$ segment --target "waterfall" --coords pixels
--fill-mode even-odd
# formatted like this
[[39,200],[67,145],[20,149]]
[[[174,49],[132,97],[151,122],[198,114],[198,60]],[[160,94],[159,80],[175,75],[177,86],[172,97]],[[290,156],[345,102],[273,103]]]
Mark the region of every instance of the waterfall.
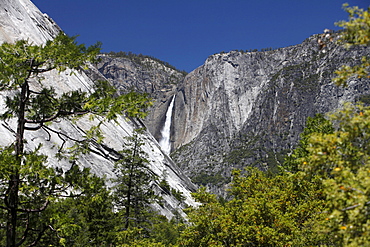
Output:
[[174,95],[169,106],[167,110],[166,115],[165,123],[161,131],[162,138],[159,143],[163,151],[167,154],[169,154],[171,150],[170,134],[171,128],[171,122],[173,107],[175,99],[175,95]]

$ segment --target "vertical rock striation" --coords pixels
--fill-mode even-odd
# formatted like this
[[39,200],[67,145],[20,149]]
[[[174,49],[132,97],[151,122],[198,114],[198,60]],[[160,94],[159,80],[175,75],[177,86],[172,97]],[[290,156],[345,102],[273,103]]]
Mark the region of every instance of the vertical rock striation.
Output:
[[253,165],[265,169],[272,169],[282,161],[282,156],[291,150],[297,142],[308,116],[313,116],[317,113],[326,113],[340,107],[343,102],[356,100],[362,95],[370,95],[370,80],[351,79],[348,88],[339,88],[332,83],[334,71],[342,65],[352,65],[358,62],[362,55],[370,55],[370,49],[366,47],[357,47],[347,50],[339,46],[333,41],[321,50],[317,42],[320,35],[314,35],[298,45],[265,52],[251,52],[243,53],[234,51],[210,56],[203,65],[190,73],[178,87],[173,122],[173,136],[175,152],[172,153],[172,159],[197,183],[213,187],[215,191],[220,190],[221,186],[229,181],[230,171],[234,168],[241,168],[247,165]]
[[101,60],[97,65],[98,70],[116,86],[122,93],[132,89],[140,92],[147,93],[154,99],[154,106],[149,110],[149,114],[144,122],[157,141],[162,139],[161,129],[164,125],[166,116],[166,112],[169,106],[171,98],[175,94],[177,86],[184,79],[185,74],[169,66],[164,63],[154,59],[140,55],[124,56],[123,57],[111,55],[100,55]]
[[[335,40],[340,33],[313,35],[298,45],[262,52],[240,52],[236,51],[211,55],[204,64],[190,73],[185,78],[175,75],[176,81],[171,80],[177,72],[161,66],[144,66],[142,62],[133,61],[123,58],[105,57],[98,68],[105,75],[119,88],[128,88],[133,87],[138,90],[150,93],[156,101],[146,122],[147,127],[158,141],[162,138],[160,131],[164,125],[165,117],[172,95],[176,94],[171,129],[172,158],[194,182],[212,187],[214,191],[222,193],[224,185],[230,180],[230,171],[235,168],[241,168],[248,165],[256,166],[264,170],[273,169],[283,161],[283,156],[291,151],[299,140],[299,135],[304,128],[307,117],[320,113],[326,113],[338,108],[346,101],[354,102],[363,96],[370,96],[369,79],[358,80],[353,77],[347,88],[339,88],[332,83],[334,71],[343,65],[353,65],[359,62],[361,57],[370,53],[370,47],[354,47],[348,50],[337,44]],[[318,43],[319,39],[328,41],[324,46]]]
[[[29,0],[1,0],[0,5],[0,42],[12,42],[22,39],[27,39],[34,44],[40,45],[56,36],[61,30],[46,14],[42,14]],[[165,153],[161,151],[158,143],[150,133],[146,132],[142,137],[145,144],[142,149],[147,153],[151,171],[167,181],[170,187],[177,191],[182,193],[185,198],[184,202],[180,202],[174,195],[165,191],[157,184],[153,183],[154,188],[159,192],[164,200],[163,205],[156,205],[161,213],[169,217],[173,216],[175,210],[181,212],[184,205],[196,205],[190,194],[196,188]],[[93,172],[101,176],[114,177],[114,164],[117,159],[117,151],[122,149],[125,144],[125,137],[132,136],[134,128],[143,126],[140,122],[134,119],[130,121],[124,116],[120,116],[115,123],[111,122],[105,123],[100,127],[105,138],[103,144],[93,143],[90,148],[92,152],[79,158],[79,164],[85,167],[90,167]],[[95,67],[91,66],[87,71],[67,71],[60,73],[47,73],[42,83],[55,89],[58,94],[72,90],[80,90],[88,93],[93,87],[95,78],[105,79]],[[62,144],[66,147],[70,145],[55,134],[40,130],[27,133],[26,137],[27,141],[26,149],[33,150],[40,144],[42,144],[41,152],[48,157],[48,165],[66,168],[70,166],[69,161],[59,161],[55,155],[57,151],[53,146]],[[82,119],[75,123],[63,120],[51,126],[75,139],[81,138],[90,127],[91,122],[87,119]],[[15,126],[13,119],[6,122],[0,121],[1,146],[9,145],[13,138]],[[4,93],[0,93],[0,111],[3,112],[4,101],[5,97]],[[30,86],[38,86],[36,82]]]

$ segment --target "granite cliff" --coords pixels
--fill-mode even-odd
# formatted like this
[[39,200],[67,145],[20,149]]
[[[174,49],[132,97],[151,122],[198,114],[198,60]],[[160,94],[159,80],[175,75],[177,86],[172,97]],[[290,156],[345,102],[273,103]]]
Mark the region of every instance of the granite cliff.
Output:
[[172,157],[195,182],[217,186],[228,181],[231,169],[251,165],[264,169],[272,169],[282,161],[282,157],[294,148],[308,116],[313,116],[317,113],[326,113],[340,107],[343,102],[354,101],[364,95],[370,94],[369,80],[350,80],[348,88],[339,88],[332,83],[334,71],[342,65],[354,65],[365,54],[369,55],[370,49],[363,47],[346,50],[331,40],[338,34],[332,34],[325,47],[319,47],[318,40],[323,34],[312,36],[299,45],[263,52],[234,52],[213,55],[208,58],[204,65],[189,74],[178,88],[173,121],[173,146],[175,150]]
[[162,138],[161,129],[164,124],[166,112],[169,105],[169,100],[175,93],[178,84],[184,80],[186,73],[178,70],[166,63],[159,60],[146,56],[132,54],[128,53],[122,56],[122,52],[100,55],[100,61],[97,65],[97,67],[102,74],[121,92],[126,92],[133,89],[140,92],[149,94],[154,103],[153,107],[148,111],[149,115],[145,120],[145,123],[149,130],[158,141]]
[[[30,0],[2,0],[0,4],[0,43],[6,42],[11,43],[17,40],[26,39],[36,45],[40,45],[56,36],[61,30],[55,22],[45,14],[42,14]],[[148,131],[147,132],[141,137],[145,143],[143,150],[147,153],[151,171],[158,175],[160,179],[165,179],[172,190],[185,196],[183,201],[179,201],[178,197],[169,192],[164,190],[156,183],[151,184],[164,199],[162,205],[155,205],[162,214],[171,217],[175,211],[181,211],[186,204],[191,205],[195,204],[190,194],[196,188],[167,155],[162,152],[156,140]],[[79,165],[86,167],[90,167],[93,172],[101,176],[114,177],[114,164],[117,159],[117,151],[122,149],[125,144],[125,137],[132,136],[134,128],[143,126],[141,122],[136,119],[129,120],[124,116],[120,116],[116,123],[108,122],[101,127],[105,138],[102,144],[92,143],[90,147],[91,153],[79,156]],[[86,92],[90,92],[94,84],[94,78],[105,78],[94,66],[90,65],[89,69],[84,71],[66,71],[61,73],[53,72],[44,75],[42,83],[55,89],[58,94],[72,90],[80,90]],[[48,165],[66,168],[71,164],[67,161],[59,161],[55,156],[57,150],[53,146],[63,144],[63,140],[56,134],[40,131],[30,131],[25,137],[28,141],[25,149],[34,150],[39,144],[43,144],[40,152],[48,156]],[[84,130],[88,130],[92,123],[86,118],[74,123],[65,119],[52,125],[62,133],[71,137],[78,139],[85,135]],[[16,123],[12,120],[0,123],[1,146],[9,145],[14,138]],[[0,92],[0,111],[3,112],[5,94]],[[62,145],[71,145],[67,142]]]
[[[304,127],[307,117],[320,113],[326,113],[339,107],[345,102],[350,101],[354,102],[362,97],[370,94],[370,81],[352,78],[347,88],[339,88],[333,84],[334,71],[343,65],[357,64],[361,57],[370,53],[370,49],[366,47],[356,47],[348,50],[335,43],[338,33],[315,34],[298,45],[268,51],[246,52],[234,51],[211,55],[204,64],[190,73],[182,80],[168,88],[162,84],[157,87],[159,93],[166,92],[156,97],[158,102],[154,105],[155,120],[151,114],[146,122],[153,134],[159,140],[158,130],[162,127],[164,121],[156,121],[155,119],[164,119],[166,110],[173,95],[176,95],[172,117],[171,134],[172,158],[195,183],[210,186],[213,191],[223,194],[223,186],[229,182],[231,169],[252,165],[264,170],[273,169],[282,161],[284,156],[292,150],[299,140],[299,135]],[[155,83],[155,76],[158,72],[154,70],[152,83]],[[171,82],[168,74],[164,81]],[[325,40],[324,46],[318,40]]]

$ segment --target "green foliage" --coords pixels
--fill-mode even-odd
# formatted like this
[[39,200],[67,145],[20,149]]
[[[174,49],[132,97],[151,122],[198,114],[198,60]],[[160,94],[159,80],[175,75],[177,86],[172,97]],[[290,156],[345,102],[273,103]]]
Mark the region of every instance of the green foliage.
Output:
[[[329,122],[321,114],[308,119],[306,128],[302,134],[299,145],[285,162],[281,173],[275,176],[270,176],[255,170],[248,170],[247,176],[242,176],[240,171],[235,172],[230,191],[231,201],[221,202],[213,195],[202,189],[193,196],[203,204],[196,208],[190,209],[188,215],[191,225],[184,230],[179,241],[180,246],[368,246],[370,242],[369,226],[370,197],[370,107],[347,104],[343,109],[333,113]],[[345,28],[341,41],[346,42],[346,46],[369,44],[369,12],[354,7],[349,9],[345,6],[350,15],[350,21],[338,23]],[[343,68],[336,72],[338,76],[334,81],[340,85],[346,85],[346,81],[352,76],[360,78],[369,78],[369,59],[364,57],[360,66]]]
[[228,178],[224,176],[219,172],[218,172],[214,174],[210,174],[206,173],[208,172],[202,171],[192,178],[192,181],[197,184],[202,185],[212,184],[215,185],[222,183],[229,182],[229,178]]
[[[329,245],[340,246],[367,246],[370,242],[369,228],[370,230],[368,211],[369,213],[370,197],[369,187],[370,169],[369,157],[370,149],[370,108],[363,105],[346,104],[342,109],[337,111],[330,116],[331,120],[336,127],[334,130],[329,124],[319,124],[325,128],[314,129],[306,128],[309,133],[304,133],[299,147],[294,151],[294,155],[290,163],[302,170],[311,178],[319,177],[325,201],[325,207],[323,212],[327,215],[325,220],[319,220],[315,222],[315,230],[318,235],[327,235],[331,240]],[[345,28],[340,40],[347,48],[356,45],[369,45],[370,23],[369,9],[365,11],[356,7],[350,7],[343,5],[351,19],[347,22],[339,22],[338,25]],[[354,76],[358,78],[369,78],[369,69],[370,65],[368,57],[362,57],[362,65],[351,67],[345,66],[336,72],[338,77],[334,80],[336,84],[346,86],[347,80]]]
[[160,188],[166,193],[169,194],[171,193],[171,188],[166,179],[164,177],[159,183]]
[[134,227],[121,231],[116,234],[115,246],[138,246],[142,247],[151,246],[178,246],[176,244],[181,232],[185,227],[185,225],[181,217],[175,217],[169,221],[166,217],[153,213],[150,218],[152,224],[145,229]]
[[[99,44],[88,48],[83,45],[77,45],[73,39],[63,34],[59,34],[55,39],[41,46],[30,45],[24,39],[13,44],[4,43],[0,48],[0,55],[2,59],[0,63],[0,82],[2,91],[14,90],[18,90],[15,96],[7,96],[6,100],[7,110],[2,116],[2,119],[8,119],[12,117],[17,117],[20,111],[24,111],[25,115],[25,121],[27,125],[32,125],[31,129],[40,128],[44,124],[62,118],[70,119],[89,114],[99,115],[103,117],[105,121],[116,119],[118,115],[125,113],[130,117],[145,117],[146,114],[144,110],[152,104],[146,95],[132,92],[124,95],[118,96],[115,88],[106,81],[97,81],[95,84],[91,94],[80,90],[65,92],[58,96],[52,87],[47,88],[42,83],[43,78],[41,75],[46,72],[56,70],[61,72],[67,69],[79,69],[86,67],[86,63],[90,61],[95,61],[95,57],[99,52]],[[41,90],[30,89],[32,80],[39,84]],[[18,102],[22,100],[26,100],[24,109],[20,109],[21,105]],[[21,95],[21,87],[24,87]]]
[[138,129],[132,137],[126,138],[127,142],[123,150],[121,151],[122,157],[116,164],[115,169],[117,178],[113,180],[115,184],[113,193],[114,197],[114,203],[118,211],[116,216],[122,222],[117,232],[117,246],[171,246],[175,244],[184,225],[180,216],[176,217],[169,221],[163,216],[159,216],[158,213],[151,208],[150,204],[154,202],[160,203],[159,198],[154,192],[153,186],[157,181],[161,189],[166,193],[170,194],[181,202],[185,199],[181,192],[171,188],[165,178],[158,182],[158,178],[151,172],[148,166],[148,161],[142,147],[143,143],[141,137],[142,130]]
[[320,175],[326,198],[326,206],[325,210],[329,215],[324,222],[320,222],[317,226],[320,232],[331,236],[336,246],[367,246],[370,242],[370,236],[369,232],[370,226],[368,213],[370,209],[370,192],[369,188],[370,168],[370,107],[365,107],[361,105],[355,106],[348,103],[343,109],[336,112],[331,116],[332,121],[338,125],[338,129],[331,134],[313,133],[309,136],[307,148],[308,152],[306,156],[299,159],[300,164],[300,168],[312,176]]
[[146,157],[146,153],[142,150],[141,146],[144,145],[140,137],[141,131],[140,129],[135,132],[133,136],[126,138],[127,142],[125,148],[120,153],[123,157],[116,163],[115,168],[117,178],[112,181],[115,182],[114,191],[115,199],[118,209],[122,210],[122,216],[125,223],[125,229],[132,227],[144,227],[146,223],[146,219],[148,212],[150,203],[154,202],[157,198],[151,186],[157,180],[157,176],[149,170],[148,166],[149,162]]
[[242,176],[240,171],[234,171],[230,194],[233,199],[227,202],[219,202],[215,196],[206,192],[204,188],[193,196],[203,204],[196,208],[191,209],[188,215],[191,225],[184,230],[179,241],[180,246],[305,246],[316,245],[325,240],[325,236],[317,236],[312,227],[314,221],[324,216],[318,213],[322,211],[323,205],[321,198],[321,191],[316,182],[306,180],[303,173],[290,174],[286,173],[271,178],[259,170],[249,169],[247,176]]
[[[100,48],[99,44],[87,48],[83,45],[77,45],[74,39],[60,33],[55,39],[51,40],[40,46],[30,44],[26,41],[22,40],[13,44],[5,43],[0,46],[0,90],[7,95],[5,101],[5,111],[0,116],[2,120],[14,119],[16,124],[15,139],[10,146],[1,148],[0,153],[1,166],[0,185],[1,197],[0,210],[1,224],[0,235],[4,241],[0,244],[8,246],[33,245],[49,242],[49,235],[45,232],[51,231],[56,234],[60,244],[65,244],[69,240],[61,235],[77,237],[77,229],[86,229],[87,219],[84,224],[77,224],[73,218],[68,219],[57,216],[57,211],[51,214],[53,207],[65,202],[60,198],[87,196],[90,190],[100,185],[97,179],[89,179],[90,171],[78,169],[77,162],[79,154],[89,152],[89,142],[94,141],[101,142],[103,137],[100,132],[99,126],[105,121],[115,120],[119,114],[125,114],[130,117],[143,117],[145,113],[143,108],[149,106],[150,102],[145,95],[140,95],[133,93],[117,96],[115,89],[107,82],[97,82],[91,92],[85,92],[78,90],[61,93],[57,93],[53,86],[48,86],[43,85],[44,74],[51,71],[68,71],[71,75],[77,70],[87,68],[88,62],[94,62]],[[53,133],[60,137],[62,144],[59,148],[59,157],[63,157],[63,152],[69,155],[73,164],[68,171],[46,166],[47,157],[39,154],[40,147],[34,150],[25,150],[25,132],[42,130],[49,134]],[[54,129],[51,123],[64,119],[74,121],[88,114],[91,120],[96,115],[100,116],[97,125],[86,131],[86,136],[76,139],[59,129]],[[65,146],[66,140],[77,143],[73,148]],[[85,197],[94,201],[95,196]],[[88,226],[89,232],[97,232]],[[78,216],[82,218],[82,211]]]
[[133,247],[131,246],[138,247],[147,247],[145,246],[152,247],[162,247],[166,246],[164,244],[146,236],[146,234],[143,234],[143,230],[139,228],[130,228],[130,229],[122,231],[118,234],[117,238],[117,242],[118,242],[117,246],[124,247]]
[[[20,176],[18,203],[17,211],[20,211],[17,224],[17,231],[23,233],[25,237],[24,245],[30,244],[39,239],[37,242],[44,243],[58,243],[63,240],[65,235],[71,234],[76,239],[77,232],[81,232],[81,229],[86,229],[79,225],[71,222],[77,219],[72,217],[78,215],[69,215],[64,211],[68,211],[87,210],[82,205],[93,202],[97,196],[92,193],[97,187],[102,187],[104,183],[103,180],[92,175],[88,169],[80,170],[77,165],[73,165],[70,169],[65,172],[61,169],[48,167],[44,165],[47,157],[42,155],[38,155],[36,151],[29,153],[23,155],[25,160],[24,164],[17,170]],[[9,180],[17,163],[12,154],[10,153],[11,149],[5,149],[0,152],[1,170],[5,173],[1,173],[0,181],[5,181]],[[2,221],[4,218],[7,210],[6,195],[1,208]],[[9,190],[7,184],[1,183],[0,190],[3,195]],[[1,239],[6,240],[6,229],[1,228],[0,233]],[[87,198],[83,204],[71,203],[78,200],[83,201],[83,198]],[[65,205],[65,210],[61,210],[61,205]],[[93,214],[89,212],[91,218]],[[93,234],[93,230],[88,231]],[[105,196],[101,198],[106,200]]]
[[365,105],[370,105],[370,94],[365,94],[367,95],[361,95],[358,100],[360,102],[364,104]]
[[325,119],[322,114],[317,114],[313,117],[308,117],[306,122],[306,126],[303,131],[300,135],[300,140],[297,147],[293,150],[292,154],[286,157],[282,167],[283,170],[293,172],[297,172],[300,163],[299,159],[307,156],[308,152],[307,147],[308,149],[310,135],[313,133],[317,133],[328,134],[333,133],[334,128],[329,120]]
[[175,189],[171,189],[171,194],[180,202],[182,202],[186,199],[181,191]]
[[117,118],[117,115],[122,115],[124,112],[130,117],[144,118],[147,114],[144,110],[153,104],[152,103],[146,94],[140,94],[133,91],[123,95],[117,96],[117,90],[111,85],[106,81],[98,81],[95,85],[94,89],[94,93],[90,95],[83,107],[83,109],[87,110],[97,115],[103,115],[106,120],[112,120]]
[[[243,176],[240,171],[234,171],[227,201],[219,199],[202,188],[193,196],[202,204],[197,207],[188,209],[189,225],[185,225],[179,216],[169,221],[150,209],[149,204],[158,199],[151,186],[158,178],[148,169],[148,160],[142,149],[143,143],[138,132],[132,137],[126,138],[127,142],[115,167],[117,175],[113,195],[106,187],[103,179],[91,174],[88,169],[79,170],[78,163],[79,154],[89,152],[89,141],[102,142],[103,136],[100,131],[100,125],[105,121],[115,120],[123,112],[129,117],[145,117],[145,110],[151,103],[147,97],[133,92],[120,96],[107,81],[97,81],[91,92],[73,91],[57,94],[54,88],[42,85],[43,73],[54,70],[61,72],[80,70],[86,68],[86,62],[94,62],[99,50],[99,44],[88,48],[76,44],[73,38],[61,34],[41,47],[23,41],[0,45],[0,91],[12,91],[5,99],[6,111],[0,116],[4,120],[15,118],[17,123],[16,138],[11,146],[0,148],[0,246],[177,246],[367,246],[370,242],[369,226],[370,195],[370,107],[349,104],[330,116],[331,122],[320,115],[308,119],[298,146],[284,163],[282,171],[278,175],[266,174],[250,167]],[[67,170],[45,166],[48,157],[39,154],[40,146],[34,150],[25,150],[24,132],[41,130],[57,134],[63,141],[59,154],[71,156],[71,167]],[[345,28],[341,41],[347,46],[369,44],[369,12],[345,5],[351,20],[337,24]],[[98,124],[91,128],[82,139],[72,139],[66,134],[52,128],[49,124],[60,119],[75,121],[86,114],[92,119],[98,119]],[[369,78],[369,59],[364,57],[360,66],[344,67],[337,71],[336,83],[343,86],[351,76]],[[185,199],[180,192],[171,188],[164,178],[158,185],[166,192],[173,195],[180,201]],[[213,177],[201,172],[195,179],[216,184],[223,179],[220,172]],[[311,90],[315,78],[311,77],[299,86],[304,90]],[[63,153],[64,143],[69,138],[77,144]],[[276,75],[275,80],[286,72],[296,71],[295,66]],[[239,149],[237,158],[249,157]],[[135,57],[130,54],[120,54]]]
[[1,45],[0,56],[2,59],[0,65],[0,80],[1,90],[7,90],[14,89],[21,85],[25,80],[29,79],[30,75],[35,75],[56,69],[61,72],[66,70],[67,68],[74,69],[79,69],[86,64],[87,61],[95,61],[96,56],[100,50],[100,44],[87,48],[83,45],[77,45],[73,39],[61,33],[54,40],[48,41],[43,46],[31,45],[26,41],[24,40],[17,41],[15,44],[5,43]]
[[370,7],[366,10],[358,8],[357,6],[351,7],[350,8],[348,4],[344,4],[343,7],[349,15],[349,21],[340,21],[335,24],[346,29],[341,38],[340,42],[345,44],[346,46],[359,45],[366,45],[370,44],[370,35],[369,37],[370,29]]
[[[349,16],[349,20],[336,23],[339,26],[344,28],[344,30],[341,34],[341,38],[340,41],[344,46],[348,48],[355,45],[359,45],[368,46],[370,43],[370,7],[366,10],[356,7],[348,7],[348,4],[344,4],[343,7],[348,12]],[[369,57],[364,56],[361,61],[361,64],[356,66],[351,67],[347,65],[343,66],[335,72],[337,76],[334,80],[335,84],[342,86],[346,86],[348,79],[354,76],[358,78],[370,78],[370,61]]]
[[70,179],[79,183],[80,189],[78,193],[71,197],[66,198],[62,197],[57,200],[46,209],[42,214],[38,215],[38,222],[41,222],[49,227],[46,232],[45,236],[40,241],[40,245],[67,246],[93,246],[107,245],[114,242],[116,234],[115,229],[119,225],[119,221],[115,216],[113,209],[112,198],[109,191],[105,186],[105,180],[89,173],[88,170],[80,171],[76,167],[75,171],[81,175],[77,178]]
[[164,177],[159,183],[159,187],[166,193],[175,197],[179,202],[183,202],[185,199],[182,192],[178,190],[171,188],[166,179]]
[[106,54],[112,57],[121,57],[129,59],[134,62],[138,64],[145,65],[143,61],[147,58],[151,60],[155,61],[167,67],[179,72],[180,73],[184,76],[185,76],[188,74],[187,72],[183,70],[181,71],[179,70],[175,67],[171,65],[167,62],[165,62],[157,58],[150,56],[141,54],[137,54],[130,52],[122,52],[124,51],[114,52],[112,51]]
[[175,216],[169,221],[166,217],[162,216],[158,216],[153,225],[152,236],[157,242],[161,242],[162,243],[166,246],[175,246],[179,237],[180,237],[180,233],[184,230],[186,226],[184,223],[183,219],[179,214],[175,212]]

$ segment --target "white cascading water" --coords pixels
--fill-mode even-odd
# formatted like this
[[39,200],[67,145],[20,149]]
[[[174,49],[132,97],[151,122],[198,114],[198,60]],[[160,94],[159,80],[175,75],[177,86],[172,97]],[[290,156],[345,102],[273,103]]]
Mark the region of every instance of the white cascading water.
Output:
[[169,106],[167,110],[166,115],[165,123],[161,131],[162,138],[159,143],[163,151],[167,154],[169,154],[171,150],[170,134],[171,128],[171,121],[173,108],[175,99],[175,95],[174,95]]

